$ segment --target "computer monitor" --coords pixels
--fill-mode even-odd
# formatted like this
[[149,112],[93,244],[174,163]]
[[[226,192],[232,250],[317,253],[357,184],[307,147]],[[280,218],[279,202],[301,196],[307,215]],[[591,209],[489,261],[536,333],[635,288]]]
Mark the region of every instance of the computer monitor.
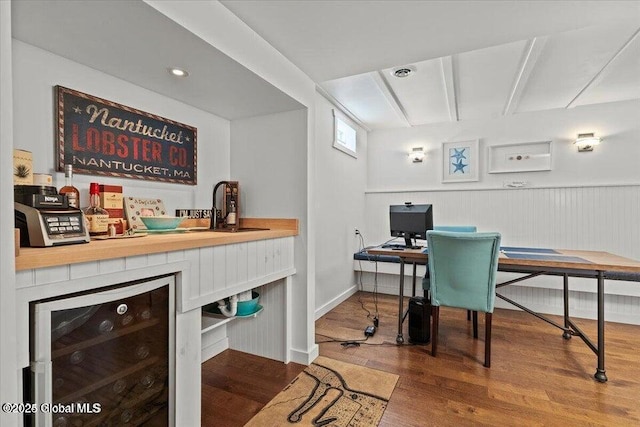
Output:
[[411,239],[426,239],[426,231],[433,229],[432,204],[426,204],[414,205],[410,202],[405,202],[405,205],[391,205],[389,210],[390,214],[390,227],[391,235],[395,237],[404,237],[406,248],[417,248],[412,244]]

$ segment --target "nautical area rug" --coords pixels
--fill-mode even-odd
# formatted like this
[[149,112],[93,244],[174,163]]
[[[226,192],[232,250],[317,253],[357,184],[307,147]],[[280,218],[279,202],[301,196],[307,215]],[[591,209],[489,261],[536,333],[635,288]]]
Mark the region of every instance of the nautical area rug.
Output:
[[399,377],[396,375],[319,356],[316,360],[302,372],[282,391],[245,425],[250,427],[273,426],[356,426],[366,427],[377,426],[382,416]]

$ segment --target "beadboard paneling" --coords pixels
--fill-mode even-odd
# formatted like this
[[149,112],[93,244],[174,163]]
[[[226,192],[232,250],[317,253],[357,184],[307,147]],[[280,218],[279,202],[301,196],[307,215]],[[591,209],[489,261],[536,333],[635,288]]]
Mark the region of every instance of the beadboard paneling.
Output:
[[439,225],[476,225],[479,231],[500,231],[504,245],[545,247],[605,251],[640,260],[640,186],[630,185],[626,186],[607,186],[481,190],[366,193],[368,243],[378,243],[389,239],[388,208],[390,204],[401,204],[407,201],[433,204],[434,224]]
[[186,299],[182,301],[184,309],[189,309],[202,306],[237,293],[289,276],[295,272],[293,260],[293,237],[263,240],[196,249],[188,252],[187,258],[192,264],[192,276],[193,284],[190,288]]
[[[180,251],[131,256],[104,261],[98,261],[16,271],[16,277],[20,336],[28,337],[28,305],[29,301],[93,289],[162,274],[181,273],[183,282],[179,282],[176,297],[176,305],[180,314],[198,312],[202,306],[235,294],[264,285],[260,304],[270,306],[270,312],[255,319],[236,319],[245,326],[236,330],[235,338],[241,348],[248,347],[252,353],[285,361],[286,347],[290,345],[286,340],[285,291],[282,279],[295,274],[294,261],[293,237],[281,238],[189,249]],[[18,351],[21,362],[28,365],[28,340],[23,340]],[[266,322],[266,326],[251,324]],[[244,333],[255,334],[259,335],[245,336]]]
[[[434,225],[476,225],[479,231],[499,231],[502,235],[502,244],[506,246],[523,246],[604,251],[634,259],[640,258],[640,185],[622,185],[617,186],[601,186],[445,191],[386,192],[368,192],[366,196],[367,222],[363,232],[367,245],[374,245],[390,239],[388,213],[389,205],[410,201],[415,204],[428,203],[433,205]],[[640,323],[640,282],[608,281],[605,288],[607,296],[607,311],[619,321],[627,323]],[[547,313],[555,313],[554,305],[560,293],[561,282],[548,277],[540,277],[510,288],[508,292],[517,294],[518,301]],[[594,281],[589,279],[570,278],[570,287],[580,294],[578,311],[582,317],[593,318],[596,314],[593,308],[595,287]],[[397,275],[386,278],[379,277],[378,285],[392,292],[392,281],[398,279]],[[365,280],[372,289],[372,277]]]
[[[562,315],[563,311],[563,293],[561,289],[537,287],[529,287],[522,284],[500,288],[499,293],[539,313]],[[605,320],[615,322],[640,325],[640,297],[617,295],[605,295]],[[399,278],[398,274],[379,273],[376,278],[374,273],[364,271],[360,280],[360,272],[356,271],[358,283],[363,282],[357,288],[363,291],[394,295],[398,295]],[[590,319],[596,319],[597,313],[597,295],[595,291],[596,281],[592,279],[594,291],[590,292],[570,290],[570,313],[572,317]],[[519,309],[496,297],[495,307],[517,310]],[[406,277],[404,291],[406,297],[411,296],[412,285],[410,277]],[[416,290],[416,295],[422,297],[421,276],[417,279]],[[570,278],[570,289],[575,289],[571,285],[577,278]]]
[[229,348],[282,361],[285,360],[286,327],[285,322],[285,284],[281,280],[256,289],[260,294],[259,304],[265,309],[255,317],[234,319],[226,325],[229,339]]

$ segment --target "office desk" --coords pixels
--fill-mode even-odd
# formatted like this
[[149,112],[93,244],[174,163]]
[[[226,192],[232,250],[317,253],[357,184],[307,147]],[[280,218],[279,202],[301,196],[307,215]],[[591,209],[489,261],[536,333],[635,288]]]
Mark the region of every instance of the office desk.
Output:
[[[601,382],[607,382],[605,366],[604,311],[604,279],[633,281],[640,282],[640,262],[605,252],[591,251],[561,250],[538,248],[512,247],[501,247],[498,267],[499,271],[524,274],[525,275],[496,285],[496,289],[542,275],[557,275],[563,278],[564,326],[496,292],[496,296],[513,305],[562,330],[564,339],[569,339],[573,336],[579,336],[591,350],[597,355],[598,363],[594,377]],[[591,339],[574,323],[569,314],[569,292],[568,277],[578,277],[595,278],[597,282],[597,345]],[[401,345],[404,341],[402,329],[404,317],[404,271],[406,262],[414,265],[413,275],[415,289],[415,264],[426,264],[428,260],[427,249],[415,249],[395,250],[388,248],[376,247],[367,249],[368,254],[377,255],[395,256],[400,258],[400,276],[398,330],[396,342]]]

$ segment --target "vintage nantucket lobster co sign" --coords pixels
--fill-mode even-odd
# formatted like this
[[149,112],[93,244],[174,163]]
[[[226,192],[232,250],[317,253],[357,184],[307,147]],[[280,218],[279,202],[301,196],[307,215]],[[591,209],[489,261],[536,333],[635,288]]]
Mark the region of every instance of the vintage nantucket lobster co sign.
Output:
[[161,181],[193,185],[197,184],[197,129],[168,119],[57,85],[57,121],[58,171],[64,171],[64,164],[72,164],[74,172],[84,174],[92,174]]

